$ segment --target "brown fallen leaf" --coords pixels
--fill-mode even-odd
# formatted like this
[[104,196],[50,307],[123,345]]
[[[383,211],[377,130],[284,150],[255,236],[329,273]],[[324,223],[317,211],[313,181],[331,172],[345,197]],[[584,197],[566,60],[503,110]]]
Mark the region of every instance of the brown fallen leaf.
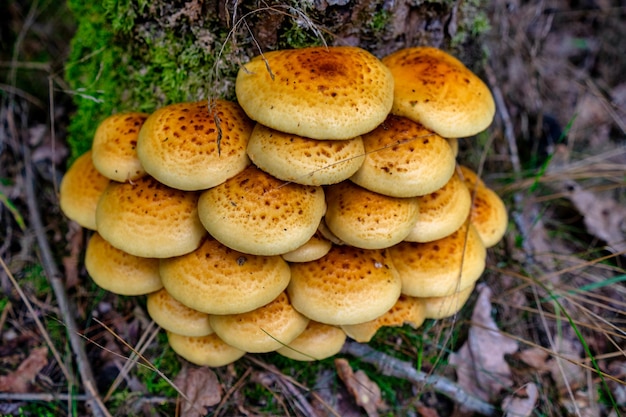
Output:
[[18,366],[17,370],[5,376],[0,376],[0,392],[27,393],[30,384],[36,377],[43,367],[47,365],[48,361],[47,356],[48,350],[45,346],[32,350],[27,358]]
[[538,387],[533,383],[529,383],[513,394],[508,396],[503,400],[502,407],[506,417],[528,417],[533,413],[538,397]]
[[220,403],[222,396],[222,385],[220,384],[216,375],[212,370],[206,367],[195,367],[185,366],[179,373],[173,382],[186,397],[181,399],[181,417],[194,417],[206,415],[206,407],[210,407]]
[[347,389],[354,398],[357,405],[363,408],[369,417],[376,417],[379,415],[378,410],[384,410],[386,407],[381,397],[381,391],[377,384],[370,380],[364,372],[360,370],[354,373],[347,360],[339,358],[335,360],[335,364],[339,378],[343,381]]
[[472,324],[469,330],[468,339],[459,351],[450,355],[450,364],[456,367],[457,381],[467,392],[487,402],[494,400],[502,389],[511,387],[512,383],[511,369],[503,356],[516,352],[518,348],[517,342],[501,333],[491,315],[492,306],[490,300],[492,291],[489,287],[482,285],[479,289],[479,295],[472,316]]

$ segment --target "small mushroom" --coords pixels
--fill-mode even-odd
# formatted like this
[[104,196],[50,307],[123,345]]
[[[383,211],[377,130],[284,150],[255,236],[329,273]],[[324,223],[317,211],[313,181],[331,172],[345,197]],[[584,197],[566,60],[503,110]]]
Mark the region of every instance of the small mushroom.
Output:
[[214,333],[204,336],[184,336],[168,331],[167,334],[169,345],[178,355],[190,362],[199,366],[220,367],[227,365],[234,362],[244,356],[246,352],[230,345],[221,340],[218,335]]
[[304,331],[295,339],[291,342],[279,348],[276,352],[283,356],[294,360],[303,361],[313,361],[326,359],[340,352],[346,339],[346,334],[341,328],[325,324],[310,320]]
[[209,315],[190,308],[176,300],[163,288],[160,290],[152,293],[147,296],[147,301],[146,305],[148,313],[152,320],[165,330],[177,333],[183,336],[205,336],[213,333],[209,320]]
[[441,319],[453,316],[454,315],[461,310],[471,295],[476,285],[471,285],[467,287],[454,292],[446,296],[438,297],[427,297],[421,298],[425,308],[425,317],[429,319]]

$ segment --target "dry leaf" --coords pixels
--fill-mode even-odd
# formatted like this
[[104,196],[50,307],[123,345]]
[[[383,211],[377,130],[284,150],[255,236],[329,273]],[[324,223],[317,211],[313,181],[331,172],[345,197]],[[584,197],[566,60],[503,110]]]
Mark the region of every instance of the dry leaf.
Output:
[[46,347],[40,347],[31,351],[29,355],[19,366],[17,370],[5,376],[0,376],[0,392],[27,393],[29,385],[36,377],[43,367],[47,365],[48,362],[47,357],[48,351]]
[[182,399],[181,417],[191,417],[202,416],[206,414],[206,407],[210,407],[217,404],[221,401],[222,393],[222,387],[217,378],[216,374],[210,369],[206,367],[194,368],[186,366],[179,373],[175,379],[174,383],[186,397]]
[[383,410],[385,406],[382,400],[380,389],[374,382],[370,380],[364,372],[360,370],[354,373],[347,360],[343,359],[335,359],[335,364],[338,375],[344,383],[348,390],[354,398],[357,404],[364,409],[369,417],[378,417],[378,410]]
[[491,401],[499,394],[502,389],[510,387],[512,384],[510,367],[503,356],[517,351],[518,345],[516,341],[501,334],[491,316],[491,289],[486,286],[480,286],[479,295],[472,316],[472,325],[469,330],[468,339],[457,353],[452,353],[450,357],[450,363],[456,367],[457,381],[466,391],[485,401]]
[[554,358],[549,362],[551,375],[554,380],[558,390],[565,396],[567,392],[567,386],[577,386],[585,384],[586,378],[584,369],[576,363],[569,362],[569,359],[575,362],[581,362],[581,357],[582,347],[579,341],[559,336],[554,340],[557,355],[559,356]]
[[528,417],[533,413],[538,397],[538,389],[536,385],[532,383],[529,383],[513,394],[506,397],[502,404],[503,411],[505,411],[505,417]]

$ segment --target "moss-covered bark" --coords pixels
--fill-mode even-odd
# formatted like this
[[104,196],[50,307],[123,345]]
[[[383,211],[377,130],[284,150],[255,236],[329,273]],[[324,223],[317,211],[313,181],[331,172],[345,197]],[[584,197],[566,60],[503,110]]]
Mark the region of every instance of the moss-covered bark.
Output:
[[85,2],[81,0],[69,0],[69,6],[78,21],[78,29],[72,41],[71,55],[66,67],[66,78],[74,94],[77,110],[70,125],[68,140],[74,158],[89,148],[95,128],[102,119],[112,113],[128,110],[151,111],[168,103],[216,97],[234,99],[234,78],[240,64],[262,51],[326,43],[330,45],[358,45],[381,57],[403,47],[417,45],[432,45],[450,50],[470,65],[478,57],[476,37],[488,28],[486,18],[480,9],[480,0],[461,1],[443,0],[404,0],[391,2],[387,0],[314,0],[225,2],[216,0],[171,1],[167,0],[108,0],[101,2]]

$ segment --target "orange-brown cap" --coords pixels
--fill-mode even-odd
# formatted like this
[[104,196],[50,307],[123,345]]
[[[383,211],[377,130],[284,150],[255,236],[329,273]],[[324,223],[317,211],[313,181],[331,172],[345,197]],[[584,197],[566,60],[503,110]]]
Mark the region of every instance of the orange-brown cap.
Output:
[[164,288],[148,295],[146,305],[148,313],[154,322],[164,329],[185,336],[205,336],[214,333],[209,322],[209,315],[190,308],[175,299]]
[[150,176],[145,176],[131,183],[111,183],[101,196],[96,211],[96,217],[98,229],[103,238],[117,248],[136,256],[162,258],[177,256],[193,251],[198,247],[206,233],[198,217],[197,206],[198,194],[174,189],[160,183]]
[[323,188],[283,182],[251,165],[242,172],[223,183],[202,193],[198,205],[198,212],[203,225],[209,233],[226,246],[244,253],[269,256],[282,254],[294,250],[309,240],[315,233],[326,208]]
[[234,362],[245,355],[245,351],[236,348],[226,343],[220,339],[218,335],[214,333],[204,336],[184,336],[168,331],[167,334],[169,345],[176,353],[188,361],[199,366],[218,367],[224,366]]
[[146,171],[161,182],[171,187],[183,190],[204,190],[217,185],[240,172],[250,163],[246,153],[247,143],[254,124],[236,103],[223,100],[215,100],[210,102],[205,101],[172,104],[158,109],[148,117],[140,132],[137,147],[137,153]]
[[452,149],[445,139],[418,123],[403,117],[390,115],[385,122],[371,132],[362,136],[366,154],[365,160],[357,172],[350,179],[365,188],[379,193],[397,197],[411,197],[428,194],[442,187],[447,182],[454,172],[455,168],[455,159]]
[[140,129],[149,114],[138,112],[125,112],[111,115],[99,124],[94,136],[92,146],[92,156],[94,165],[99,172],[112,180],[120,182],[131,181],[145,175],[145,171],[137,155],[136,147]]
[[431,242],[424,243],[408,242],[402,242],[388,249],[392,260],[400,275],[402,282],[402,293],[415,297],[436,297],[450,295],[471,285],[477,281],[484,270],[486,257],[486,249],[475,228],[466,222],[462,227],[447,237]]
[[506,231],[508,224],[508,215],[506,207],[503,201],[491,188],[485,187],[477,187],[474,192],[470,217],[470,222],[474,225],[485,245],[488,248],[495,246],[503,237]]
[[395,92],[392,113],[404,116],[421,123],[429,129],[444,137],[450,138],[471,136],[485,130],[491,123],[495,113],[495,102],[487,85],[460,61],[442,50],[430,47],[413,47],[400,50],[385,57],[382,61],[392,72],[395,82]]
[[240,69],[236,81],[236,92],[239,103],[251,118],[266,126],[274,129],[315,139],[350,139],[373,129],[384,120],[391,108],[393,100],[393,79],[390,72],[374,55],[360,48],[347,46],[315,47],[274,51],[255,57]]
[[414,297],[410,297],[402,294],[392,308],[374,320],[358,324],[341,326],[347,336],[358,342],[363,343],[369,342],[380,328],[385,327],[395,327],[407,324],[415,328],[421,327],[425,319],[425,306],[421,299]]
[[471,285],[463,289],[459,290],[449,295],[440,297],[425,297],[421,299],[425,307],[425,317],[431,319],[441,319],[455,315],[465,304],[471,295],[476,285]]
[[326,255],[332,246],[332,243],[324,237],[318,228],[318,230],[306,243],[292,251],[282,254],[282,258],[288,262],[308,262],[316,260]]
[[324,185],[337,183],[350,177],[361,165],[364,159],[364,149],[362,140],[360,136],[348,140],[336,141],[311,139],[297,135],[282,132],[257,124],[254,129],[249,141],[247,151],[250,158],[257,167],[281,180],[307,185]]
[[290,343],[305,330],[309,320],[293,308],[286,293],[283,292],[274,300],[268,304],[252,311],[246,313],[227,315],[210,315],[210,322],[215,332],[223,340],[230,345],[247,352],[260,353],[274,351],[285,345]]
[[350,246],[334,246],[327,255],[313,262],[291,264],[292,277],[287,290],[294,307],[303,314],[313,320],[333,325],[355,324],[372,320],[381,315],[392,307],[400,296],[401,284],[400,278],[386,250],[371,250],[361,249]]
[[346,335],[342,329],[338,327],[317,322],[310,320],[306,328],[298,337],[288,344],[281,347],[276,352],[290,359],[301,361],[312,361],[325,359],[339,353],[346,339]]
[[349,181],[345,181],[341,183],[326,187],[325,191],[327,203],[325,222],[332,233],[344,242],[353,246],[366,249],[380,249],[389,247],[405,239],[409,232],[414,228],[419,216],[419,207],[417,198],[400,198],[387,196],[367,190]]
[[96,208],[100,197],[108,185],[111,180],[104,176],[94,167],[92,159],[92,152],[88,151],[76,159],[65,174],[61,182],[60,187],[59,203],[62,211],[68,218],[76,222],[81,226],[88,229],[93,230],[97,230],[96,217]]
[[94,233],[89,240],[85,255],[85,267],[96,284],[100,287],[116,294],[132,296],[137,295],[144,295],[158,290],[163,287],[159,273],[159,259],[152,258],[137,257],[114,247],[102,238],[99,233]]
[[197,250],[185,255],[161,260],[160,273],[163,284],[172,296],[189,307],[202,312],[212,314],[233,314],[247,312],[267,304],[276,298],[288,285],[290,278],[290,267],[280,256],[259,256],[245,254],[228,248],[209,236]]

